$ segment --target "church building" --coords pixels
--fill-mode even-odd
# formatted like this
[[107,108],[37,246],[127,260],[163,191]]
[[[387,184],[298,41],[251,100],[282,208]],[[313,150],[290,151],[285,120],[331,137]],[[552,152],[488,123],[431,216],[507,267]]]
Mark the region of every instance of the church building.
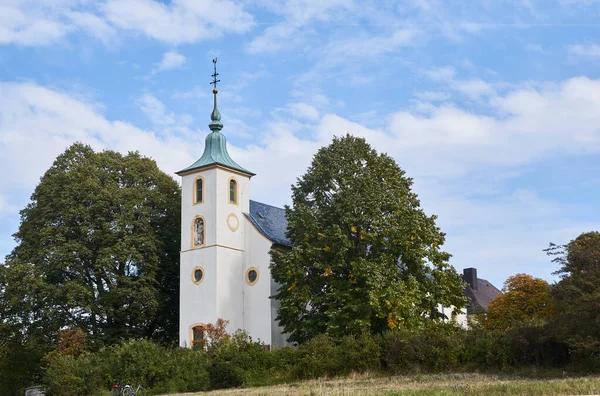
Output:
[[[291,247],[290,241],[286,238],[287,222],[284,209],[250,200],[250,180],[255,174],[236,163],[228,154],[220,115],[217,105],[217,83],[216,60],[212,60],[216,67],[213,76],[214,105],[209,126],[211,131],[205,139],[204,153],[197,161],[176,174],[182,177],[180,279],[180,345],[195,348],[204,344],[206,325],[215,323],[219,318],[229,321],[226,331],[230,333],[240,329],[245,331],[255,340],[259,340],[268,346],[285,346],[286,339],[275,319],[278,311],[278,301],[269,298],[276,293],[277,286],[271,278],[269,252],[273,246]],[[452,308],[439,305],[438,309],[450,318],[463,326],[467,325],[466,312],[452,317]]]
[[176,174],[182,177],[180,279],[180,346],[194,347],[203,344],[206,324],[214,324],[219,318],[229,321],[227,332],[243,329],[255,340],[259,340],[268,345],[285,345],[285,339],[275,320],[278,308],[277,301],[269,298],[277,289],[271,278],[269,251],[273,245],[291,246],[285,235],[287,224],[284,209],[250,200],[250,180],[255,174],[241,166],[231,158],[227,151],[225,136],[221,132],[223,126],[217,104],[217,77],[216,64],[213,79],[214,106],[209,127],[211,131],[206,138],[204,152],[200,159]]

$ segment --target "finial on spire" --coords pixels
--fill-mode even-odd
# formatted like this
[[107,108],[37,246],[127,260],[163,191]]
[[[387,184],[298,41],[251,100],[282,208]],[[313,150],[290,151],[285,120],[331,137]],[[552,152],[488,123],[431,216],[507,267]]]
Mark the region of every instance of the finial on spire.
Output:
[[221,81],[217,79],[219,73],[217,73],[216,68],[217,58],[215,58],[212,60],[214,68],[214,73],[210,76],[213,77],[213,80],[210,84],[214,86],[213,93],[216,95],[218,92],[217,87],[217,83]]
[[211,122],[208,127],[214,132],[219,132],[223,127],[221,121],[221,116],[218,110],[217,105],[217,94],[218,92],[217,87],[217,83],[221,81],[217,79],[219,74],[216,69],[217,57],[212,60],[214,68],[214,73],[212,74],[213,80],[209,83],[214,86],[213,90],[214,100],[214,106],[213,110],[211,114]]

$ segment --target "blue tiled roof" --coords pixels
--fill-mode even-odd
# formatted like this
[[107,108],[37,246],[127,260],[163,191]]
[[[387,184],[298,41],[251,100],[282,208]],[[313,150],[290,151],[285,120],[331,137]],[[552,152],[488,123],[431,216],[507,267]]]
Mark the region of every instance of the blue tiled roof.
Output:
[[251,200],[250,201],[250,213],[245,214],[251,222],[263,235],[274,243],[286,246],[293,246],[289,240],[285,235],[288,221],[285,215],[285,209],[276,207],[266,204]]

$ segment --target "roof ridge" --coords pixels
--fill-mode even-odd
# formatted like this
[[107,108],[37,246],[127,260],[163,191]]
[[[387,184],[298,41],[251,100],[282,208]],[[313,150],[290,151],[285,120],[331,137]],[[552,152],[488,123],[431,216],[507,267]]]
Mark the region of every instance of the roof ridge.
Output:
[[285,208],[283,208],[269,204],[261,202],[254,200],[249,200],[252,202],[263,205],[271,207],[277,209],[281,210],[285,210]]

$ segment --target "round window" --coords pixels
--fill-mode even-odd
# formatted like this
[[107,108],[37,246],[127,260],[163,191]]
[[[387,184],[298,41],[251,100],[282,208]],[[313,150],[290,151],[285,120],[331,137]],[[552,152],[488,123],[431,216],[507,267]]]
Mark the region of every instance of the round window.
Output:
[[246,275],[246,282],[250,285],[254,285],[258,280],[258,271],[255,267],[251,267],[251,268],[247,270]]
[[192,272],[192,279],[193,283],[198,284],[199,284],[203,281],[204,275],[204,271],[202,267],[198,266],[194,268],[194,269]]

